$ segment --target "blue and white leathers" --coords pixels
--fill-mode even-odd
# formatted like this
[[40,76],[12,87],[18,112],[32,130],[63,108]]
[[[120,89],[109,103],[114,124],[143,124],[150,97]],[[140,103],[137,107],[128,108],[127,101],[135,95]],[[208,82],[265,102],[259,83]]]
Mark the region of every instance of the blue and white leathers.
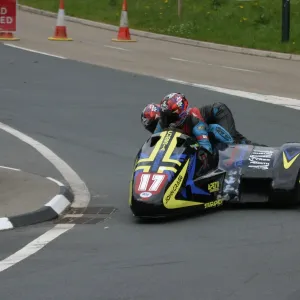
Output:
[[222,143],[229,144],[233,144],[234,142],[233,138],[231,136],[228,132],[228,131],[218,124],[210,124],[208,127],[208,132],[213,133],[216,139]]

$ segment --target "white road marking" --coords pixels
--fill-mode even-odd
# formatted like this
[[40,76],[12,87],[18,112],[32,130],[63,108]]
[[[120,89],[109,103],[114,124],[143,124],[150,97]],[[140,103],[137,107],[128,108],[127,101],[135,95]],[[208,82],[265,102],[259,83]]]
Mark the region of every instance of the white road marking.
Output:
[[9,169],[10,170],[21,171],[21,169],[13,168],[4,166],[0,166],[0,168]]
[[39,251],[49,243],[55,239],[75,226],[75,224],[58,224],[50,230],[45,233],[26,245],[21,249],[10,256],[0,261],[0,272],[1,272],[9,268],[25,259]]
[[239,68],[222,65],[218,65],[223,68],[235,70],[240,71],[247,72],[256,73],[260,73],[262,72],[252,70]]
[[64,184],[55,179],[51,177],[45,177],[48,179],[54,182],[58,185],[60,186],[64,186]]
[[12,223],[11,223],[7,217],[1,217],[0,220],[0,226],[1,230],[5,230],[12,229],[13,227]]
[[236,90],[201,84],[188,82],[170,78],[160,78],[167,81],[181,84],[195,87],[205,89],[212,91],[239,97],[246,98],[257,101],[283,106],[294,109],[299,110],[300,110],[300,99],[296,99],[290,98],[271,95],[266,95],[255,93]]
[[197,61],[193,61],[179,58],[171,57],[169,58],[172,60],[184,62],[187,62],[192,63],[206,65],[211,65],[211,66],[214,64],[208,63],[206,63]]
[[59,157],[50,149],[39,142],[17,130],[5,124],[0,122],[0,129],[1,129],[7,132],[33,147],[36,150],[54,165],[54,166],[62,175],[65,179],[70,185],[73,192],[75,196],[74,203],[73,201],[72,206],[77,208],[81,207],[85,207],[89,204],[90,198],[90,194],[88,189],[86,185],[83,181],[73,169],[64,161]]
[[[294,105],[285,105],[285,107],[292,108],[293,109],[300,110],[300,107],[298,103],[298,106]],[[298,99],[298,101],[299,101],[299,100]]]
[[[86,185],[72,168],[47,147],[23,133],[5,124],[0,122],[0,129],[1,129],[11,134],[17,138],[31,146],[53,164],[70,185],[75,197],[71,207],[84,207],[88,206],[90,199],[90,194]],[[56,238],[69,230],[75,226],[75,224],[58,224],[36,239],[28,244],[20,250],[8,257],[0,261],[0,273],[19,262],[27,258],[41,249]],[[0,220],[2,229],[6,228],[9,229],[14,228],[7,218],[1,218]],[[60,206],[63,203],[59,203]]]
[[214,64],[210,63],[195,61],[183,59],[180,58],[170,57],[171,61],[172,60],[178,61],[191,63],[196,64],[200,64],[205,65],[218,67],[230,69],[238,71],[248,72],[255,73],[260,73],[262,72],[247,69],[231,67],[230,66]]
[[5,43],[3,43],[4,45],[15,48],[35,53],[49,56],[62,59],[68,59],[66,58],[65,57],[52,54],[48,53],[35,50],[23,47],[17,46],[13,44]]
[[131,50],[119,47],[116,47],[108,45],[104,45],[104,47],[114,49],[123,51],[127,51],[130,52]]

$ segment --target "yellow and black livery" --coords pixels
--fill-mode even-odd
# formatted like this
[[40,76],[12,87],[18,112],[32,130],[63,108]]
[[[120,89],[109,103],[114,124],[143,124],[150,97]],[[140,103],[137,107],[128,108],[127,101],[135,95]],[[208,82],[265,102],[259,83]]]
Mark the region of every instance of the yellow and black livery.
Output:
[[215,208],[230,203],[247,203],[251,202],[288,204],[289,203],[300,203],[300,185],[299,181],[300,159],[300,143],[286,143],[279,147],[272,147],[249,145],[227,145],[217,148],[218,153],[217,158],[216,168],[210,170],[197,179],[195,175],[200,163],[197,158],[197,151],[194,146],[196,140],[177,130],[165,130],[160,133],[151,135],[141,148],[136,157],[129,189],[129,206],[134,215],[140,217],[158,217],[179,214],[183,214],[188,212]]
[[158,217],[186,213],[192,211],[213,208],[220,206],[224,203],[220,197],[225,173],[223,170],[213,170],[201,178],[195,178],[195,172],[199,166],[195,144],[196,140],[182,133],[178,130],[173,129],[171,130],[165,130],[160,133],[154,134],[147,140],[138,153],[134,165],[133,174],[130,182],[129,203],[131,210],[135,216],[144,217]]

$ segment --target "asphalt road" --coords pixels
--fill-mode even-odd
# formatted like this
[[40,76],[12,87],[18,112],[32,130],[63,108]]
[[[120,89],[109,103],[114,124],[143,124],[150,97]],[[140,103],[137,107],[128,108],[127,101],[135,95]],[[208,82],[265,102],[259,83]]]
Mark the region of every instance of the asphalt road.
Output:
[[60,192],[60,190],[58,185],[52,181],[43,177],[33,174],[27,172],[12,170],[4,168],[0,168],[0,209],[1,217],[10,217],[32,212],[41,208]]
[[[58,171],[43,157],[36,150],[7,133],[1,130],[0,131],[0,145],[1,149],[0,164],[2,166],[20,169],[26,172],[28,172],[46,177],[51,177],[64,182],[64,180]],[[0,260],[1,260],[24,246],[31,240],[36,238],[45,231],[50,228],[52,224],[48,224],[44,223],[37,226],[17,229],[12,233],[11,231],[0,231]],[[1,122],[8,122],[18,118],[11,109],[6,110],[6,104],[13,99],[11,98],[6,98],[8,94],[18,93],[18,90],[10,89],[8,83],[9,81],[4,82],[3,77],[1,72],[0,79],[1,117]],[[3,67],[8,64],[7,60],[8,56],[2,56],[3,52],[3,47],[0,46],[0,63]],[[4,211],[0,208],[0,217],[4,216]],[[24,101],[20,96],[20,103]]]
[[[300,293],[299,283],[300,273],[297,261],[300,238],[299,234],[300,218],[299,211],[277,210],[225,211],[205,216],[161,224],[135,224],[128,208],[128,184],[134,156],[147,135],[139,123],[140,111],[146,103],[160,100],[164,94],[174,91],[183,91],[194,105],[222,101],[229,105],[235,114],[238,128],[251,139],[274,146],[284,142],[299,139],[299,112],[290,109],[167,82],[151,78],[71,61],[57,59],[0,46],[0,64],[5,70],[5,76],[1,75],[0,85],[1,101],[0,120],[38,140],[49,147],[63,159],[84,179],[92,195],[91,205],[112,205],[118,209],[107,222],[93,225],[79,225],[52,242],[36,254],[0,274],[0,299],[64,299],[68,300],[95,299],[108,300],[151,299],[207,299],[266,300],[299,299]],[[0,251],[12,252],[48,228],[48,223],[15,231],[0,233],[1,245]]]

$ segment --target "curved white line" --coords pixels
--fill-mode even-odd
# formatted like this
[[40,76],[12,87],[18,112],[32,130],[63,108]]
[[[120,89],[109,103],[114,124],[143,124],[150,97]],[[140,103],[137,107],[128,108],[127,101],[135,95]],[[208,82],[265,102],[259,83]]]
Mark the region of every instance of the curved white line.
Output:
[[47,159],[47,160],[51,162],[54,166],[62,175],[69,184],[73,192],[75,197],[74,201],[71,206],[76,208],[81,207],[85,207],[89,204],[90,198],[90,194],[88,189],[86,185],[83,181],[73,169],[64,161],[59,157],[50,149],[39,142],[19,131],[5,124],[0,122],[0,128],[8,133],[9,133],[31,146]]
[[[0,122],[0,129],[1,129],[12,135],[31,146],[52,163],[70,185],[75,197],[72,207],[85,207],[89,204],[90,198],[90,194],[86,185],[72,168],[52,151],[44,145],[19,131],[5,124]],[[58,224],[37,238],[26,245],[20,250],[6,258],[0,261],[0,272],[4,271],[39,251],[52,241],[75,226],[75,224]],[[8,230],[14,228],[7,218],[0,218],[0,228]],[[56,181],[51,178],[50,180]]]
[[5,166],[0,166],[0,168],[12,170],[17,171],[21,171],[21,169],[14,168]]
[[64,186],[64,184],[57,180],[51,177],[45,177],[48,179],[54,182],[58,185],[60,186]]

